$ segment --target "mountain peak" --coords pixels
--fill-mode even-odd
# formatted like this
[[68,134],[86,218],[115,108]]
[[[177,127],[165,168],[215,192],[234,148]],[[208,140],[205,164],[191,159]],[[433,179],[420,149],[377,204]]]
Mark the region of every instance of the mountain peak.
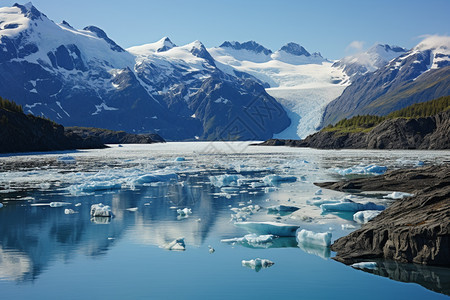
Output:
[[166,36],[165,36],[157,42],[158,46],[159,46],[156,50],[156,52],[163,52],[171,49],[177,46]]
[[17,3],[16,3],[12,6],[15,7],[19,8],[24,16],[29,18],[32,20],[36,20],[40,18],[45,15],[41,13],[38,9],[35,8],[31,2],[28,2],[27,4],[21,5]]
[[282,47],[280,50],[293,55],[299,56],[303,55],[307,57],[311,56],[311,55],[305,48],[300,45],[296,43],[290,42]]
[[266,48],[260,44],[254,41],[249,41],[242,43],[240,43],[236,41],[228,42],[230,41],[226,41],[221,45],[218,47],[223,48],[231,48],[237,50],[245,50],[252,51],[258,53],[262,53],[266,55],[268,55],[273,54],[271,50]]
[[92,32],[93,33],[98,37],[104,40],[109,44],[111,49],[118,52],[125,52],[125,50],[114,42],[115,41],[111,40],[103,30],[95,26],[88,26],[83,29],[83,30]]

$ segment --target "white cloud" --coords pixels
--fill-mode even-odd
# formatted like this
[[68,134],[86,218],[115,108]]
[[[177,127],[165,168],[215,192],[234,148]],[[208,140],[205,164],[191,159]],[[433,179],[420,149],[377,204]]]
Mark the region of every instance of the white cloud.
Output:
[[346,47],[346,51],[349,52],[359,52],[363,50],[364,45],[364,41],[353,41]]

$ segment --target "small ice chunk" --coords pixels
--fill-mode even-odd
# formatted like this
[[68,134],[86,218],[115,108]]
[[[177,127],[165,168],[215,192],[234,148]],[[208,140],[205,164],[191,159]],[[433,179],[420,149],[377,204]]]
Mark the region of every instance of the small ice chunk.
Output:
[[186,208],[182,209],[177,209],[177,211],[178,215],[183,216],[187,216],[191,214],[192,214],[192,210],[189,208]]
[[265,184],[270,186],[274,186],[284,183],[294,182],[298,179],[294,176],[287,176],[271,175],[267,175],[262,179]]
[[363,210],[365,211],[360,211],[355,213],[353,216],[354,221],[358,223],[364,224],[368,222],[380,214],[382,212],[379,210]]
[[0,208],[2,208],[4,206],[1,202],[0,204]]
[[237,238],[226,239],[222,239],[221,242],[226,243],[246,243],[251,245],[258,244],[262,244],[272,242],[274,238],[274,235],[268,234],[270,235],[259,235],[252,233],[254,234],[248,234],[243,237]]
[[358,262],[360,263],[355,263],[350,266],[357,269],[361,269],[361,270],[365,269],[376,270],[378,267],[376,262]]
[[208,246],[209,250],[210,255],[211,254],[215,252],[215,249],[211,246],[210,245]]
[[175,162],[182,162],[187,160],[183,157],[176,157],[175,160]]
[[341,224],[342,231],[343,230],[352,230],[357,228],[357,227],[351,224]]
[[321,198],[319,197],[315,197],[311,200],[307,200],[306,203],[310,205],[320,206],[320,205],[324,204],[341,203],[341,200],[336,200],[318,199],[314,199],[317,198]]
[[217,187],[220,188],[227,186],[238,186],[238,180],[243,178],[242,177],[241,175],[234,175],[224,174],[222,175],[215,176],[211,176],[209,177],[211,184],[212,184]]
[[282,237],[291,236],[295,236],[297,230],[300,226],[287,224],[272,222],[236,222],[235,225],[243,228],[252,233],[281,236]]
[[50,202],[49,206],[52,207],[60,207],[68,205],[71,205],[71,203],[63,202]]
[[323,193],[322,189],[320,189],[316,191],[315,194],[316,195],[322,195]]
[[263,187],[266,185],[262,182],[251,182],[250,186],[253,188]]
[[72,209],[65,209],[64,212],[66,215],[69,214],[75,214],[76,212]]
[[76,159],[72,156],[61,156],[57,158],[57,161],[62,163],[69,164],[74,164],[76,163]]
[[128,208],[125,210],[132,212],[136,212],[138,209],[138,207],[131,207],[133,208]]
[[118,146],[119,147],[123,147],[120,143]]
[[97,204],[95,204],[91,205],[91,208],[90,213],[91,217],[108,217],[108,218],[113,216],[110,206],[104,205],[101,203]]
[[78,207],[82,205],[82,203],[79,203],[75,204],[75,207]]
[[394,200],[401,199],[402,199],[406,197],[412,197],[415,195],[413,194],[401,192],[394,192],[384,196],[383,197],[383,198],[392,199],[396,199]]
[[337,173],[341,175],[360,174],[376,174],[376,175],[385,173],[387,171],[387,167],[385,166],[373,165],[368,165],[366,166],[362,164],[347,168],[337,168],[331,169],[332,171]]
[[332,211],[345,211],[354,212],[366,210],[383,210],[386,208],[382,205],[378,205],[372,202],[368,202],[363,204],[354,202],[352,201],[349,200],[345,201],[341,201],[338,203],[334,203],[324,204],[320,205],[320,209],[321,208],[323,212]]
[[184,238],[177,238],[179,239],[175,239],[175,240],[164,245],[164,248],[168,250],[183,251],[185,250],[185,243]]
[[275,212],[293,212],[299,210],[299,208],[294,206],[276,205],[275,205],[267,208],[270,213],[270,211]]
[[258,272],[259,271],[263,268],[267,268],[273,265],[275,263],[267,259],[263,259],[257,258],[256,259],[248,260],[249,261],[243,260],[242,261],[242,266],[244,266],[253,269]]
[[297,242],[299,243],[316,245],[329,247],[331,244],[332,233],[331,232],[319,233],[303,229],[299,231],[297,231]]

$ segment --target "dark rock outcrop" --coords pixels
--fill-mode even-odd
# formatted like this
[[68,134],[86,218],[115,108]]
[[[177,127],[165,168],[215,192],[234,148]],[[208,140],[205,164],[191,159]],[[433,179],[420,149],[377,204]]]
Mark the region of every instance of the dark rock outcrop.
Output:
[[450,109],[434,116],[425,118],[407,119],[401,118],[385,120],[368,132],[347,133],[323,130],[309,136],[303,140],[285,140],[273,139],[265,141],[261,145],[277,146],[308,147],[323,149],[339,149],[343,148],[350,149],[450,149]]
[[377,177],[357,179],[332,183],[316,183],[321,187],[344,191],[352,190],[371,191],[380,191],[393,190],[413,193],[415,196],[398,200],[379,215],[359,229],[346,236],[338,239],[330,248],[337,253],[335,259],[346,264],[349,264],[366,259],[384,258],[404,262],[443,266],[450,267],[450,165],[444,165],[393,171]]
[[6,109],[0,108],[0,153],[22,152],[41,151],[52,151],[61,150],[82,149],[103,148],[107,147],[98,139],[92,136],[83,137],[71,132],[65,133],[64,127],[49,120],[34,116],[12,111]]
[[106,129],[95,128],[87,127],[66,127],[65,130],[66,134],[75,134],[80,136],[83,138],[94,138],[99,140],[105,144],[143,144],[160,143],[164,143],[165,141],[162,137],[157,134],[131,134],[124,131],[114,131]]

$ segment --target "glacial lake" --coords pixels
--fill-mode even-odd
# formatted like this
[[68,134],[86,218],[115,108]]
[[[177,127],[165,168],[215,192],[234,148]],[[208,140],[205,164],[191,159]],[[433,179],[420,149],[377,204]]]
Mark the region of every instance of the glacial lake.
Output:
[[[111,145],[109,149],[0,156],[0,202],[4,205],[0,210],[0,299],[447,299],[450,292],[450,269],[379,261],[376,270],[361,270],[333,261],[334,253],[325,247],[298,243],[295,237],[274,238],[267,242],[224,242],[220,240],[244,237],[251,232],[235,225],[236,221],[263,222],[269,221],[295,225],[314,232],[332,232],[332,241],[360,227],[353,219],[352,213],[325,213],[310,201],[344,199],[348,194],[326,190],[320,191],[313,183],[374,174],[358,174],[373,169],[367,166],[381,166],[391,169],[449,162],[450,151],[392,151],[346,150],[334,151],[281,147],[250,146],[247,142],[185,142],[147,145]],[[111,206],[114,218],[90,218],[90,205],[100,203]],[[357,202],[371,201],[380,205],[388,205],[393,201],[382,197],[387,193],[357,195],[350,199]],[[267,259],[275,263],[265,268],[243,266],[242,260]],[[185,251],[167,250],[168,245],[173,241],[184,237]],[[281,212],[266,209],[276,205],[294,206],[300,209],[294,212]],[[297,181],[276,182],[275,178],[293,178]]]

